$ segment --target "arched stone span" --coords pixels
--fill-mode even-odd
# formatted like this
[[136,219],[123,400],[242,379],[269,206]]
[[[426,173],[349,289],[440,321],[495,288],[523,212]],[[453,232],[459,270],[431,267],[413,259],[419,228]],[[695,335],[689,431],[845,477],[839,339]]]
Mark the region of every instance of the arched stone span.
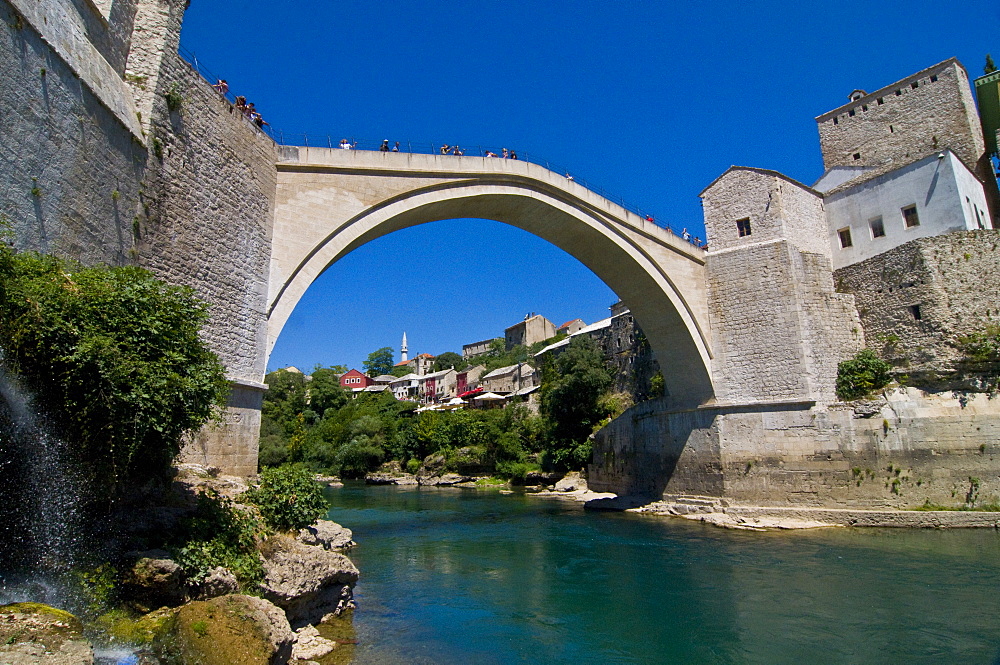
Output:
[[711,361],[703,251],[574,182],[533,163],[495,158],[463,157],[284,147],[279,162],[268,301],[267,354],[271,350],[282,328],[304,292],[327,267],[357,247],[389,233],[418,224],[454,218],[485,218],[509,224],[545,239],[581,261],[621,297],[643,329],[662,368],[671,402],[681,406],[707,403],[714,395],[710,371]]

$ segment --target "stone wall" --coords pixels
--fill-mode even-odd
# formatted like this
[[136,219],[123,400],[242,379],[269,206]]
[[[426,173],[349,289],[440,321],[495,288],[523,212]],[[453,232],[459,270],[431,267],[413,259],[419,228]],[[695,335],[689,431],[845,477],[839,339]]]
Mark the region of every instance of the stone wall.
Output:
[[694,411],[668,411],[660,400],[635,406],[596,434],[589,483],[591,489],[654,499],[663,495],[694,494],[722,497],[741,504],[874,508],[913,508],[928,502],[953,507],[961,506],[975,492],[978,503],[997,502],[1000,493],[1000,404],[982,394],[934,395],[911,388],[889,392],[888,399],[855,410],[843,404],[820,408],[809,402],[702,408]]
[[782,400],[832,400],[837,362],[853,355],[864,342],[851,299],[834,293],[828,257],[801,252],[785,241],[776,241],[725,252],[710,253],[707,261],[715,357],[713,367],[718,401],[735,403]]
[[119,265],[133,261],[133,219],[139,210],[139,191],[147,160],[147,152],[126,123],[41,36],[31,23],[10,3],[0,0],[0,59],[4,64],[0,85],[0,213],[12,223],[17,248],[38,250],[77,258],[86,263],[102,262]]
[[953,346],[957,337],[983,331],[990,324],[1000,324],[1000,292],[994,284],[1000,268],[1000,230],[981,230],[953,233],[914,240],[872,258],[835,271],[837,290],[854,295],[868,344],[877,350],[914,384],[945,389],[952,380],[955,388],[969,388],[963,377],[954,375],[962,354]]
[[954,59],[950,59],[887,86],[817,117],[824,166],[877,166],[887,162],[905,162],[929,151],[950,148],[971,168],[977,164],[984,152],[984,141],[966,70]]
[[837,166],[884,166],[892,163],[903,164],[944,148],[950,148],[977,176],[983,184],[991,211],[992,225],[996,229],[1000,220],[1000,195],[989,158],[985,153],[985,141],[966,71],[958,61],[952,58],[861,97],[816,118],[825,168]]
[[[225,428],[207,428],[187,451],[190,459],[245,475],[256,472],[256,445],[249,451],[246,444],[257,441],[265,366],[267,279],[276,178],[274,143],[225,101],[179,56],[165,58],[153,102],[152,124],[149,131],[153,152],[147,179],[149,194],[144,200],[148,211],[140,226],[139,262],[168,282],[190,285],[211,306],[210,319],[202,335],[221,358],[234,385]],[[170,111],[164,95],[169,91],[179,92],[183,100],[179,109]]]

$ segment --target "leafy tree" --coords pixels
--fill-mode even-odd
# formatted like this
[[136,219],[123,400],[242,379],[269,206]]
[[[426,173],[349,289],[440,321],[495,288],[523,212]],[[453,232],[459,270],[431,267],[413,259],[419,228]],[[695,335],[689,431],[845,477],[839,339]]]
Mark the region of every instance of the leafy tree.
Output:
[[989,74],[998,70],[992,58],[991,54],[986,54],[985,64],[984,69],[984,74]]
[[262,407],[262,419],[271,420],[283,428],[287,435],[291,435],[297,427],[297,416],[306,410],[306,379],[301,373],[282,369],[266,374],[265,381],[269,388],[264,396]]
[[448,351],[437,356],[433,365],[433,371],[439,371],[453,368],[460,372],[468,366],[468,362],[459,354],[454,352]]
[[555,467],[579,466],[585,463],[587,455],[587,438],[606,415],[600,404],[601,395],[611,386],[612,379],[595,344],[588,336],[581,335],[574,338],[563,352],[554,358],[543,382],[541,393],[541,411],[550,421],[552,439],[549,447],[550,457],[548,461]]
[[394,350],[390,347],[383,347],[370,353],[367,358],[363,363],[364,371],[368,376],[373,377],[389,373],[393,368]]
[[208,315],[207,305],[196,299],[191,288],[167,285],[142,268],[132,267],[83,266],[76,262],[36,253],[15,253],[10,247],[0,244],[0,334],[5,352],[5,363],[17,373],[35,396],[35,408],[42,412],[89,474],[95,497],[111,499],[124,489],[167,474],[185,432],[199,428],[225,403],[229,388],[222,365],[198,334]]
[[836,384],[836,393],[842,400],[852,400],[861,398],[888,385],[891,380],[890,372],[891,366],[886,362],[882,360],[870,349],[863,349],[852,359],[839,363]]
[[413,371],[411,367],[407,365],[401,365],[403,366],[394,367],[389,373],[389,375],[399,378],[405,376]]
[[349,399],[347,391],[340,384],[340,378],[337,371],[332,368],[317,367],[312,374],[308,387],[309,406],[316,413],[322,415],[329,409],[338,409],[345,405]]

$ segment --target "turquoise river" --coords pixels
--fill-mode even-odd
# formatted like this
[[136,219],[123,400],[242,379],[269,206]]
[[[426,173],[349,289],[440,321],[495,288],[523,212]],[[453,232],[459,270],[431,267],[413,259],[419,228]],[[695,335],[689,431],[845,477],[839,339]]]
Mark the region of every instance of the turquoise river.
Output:
[[363,573],[356,590],[357,663],[478,664],[539,663],[552,664],[673,663],[684,664],[945,663],[1000,665],[1000,534],[993,530],[922,531],[877,529],[832,529],[767,533],[730,531],[682,520],[613,513],[588,513],[575,503],[494,491],[350,485],[329,490],[330,518],[352,528],[359,546],[349,554]]

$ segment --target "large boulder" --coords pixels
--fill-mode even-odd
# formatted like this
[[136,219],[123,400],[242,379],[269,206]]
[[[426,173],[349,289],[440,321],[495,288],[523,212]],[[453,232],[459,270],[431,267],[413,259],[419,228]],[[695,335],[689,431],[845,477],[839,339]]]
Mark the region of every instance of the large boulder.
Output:
[[318,520],[315,524],[300,530],[297,539],[304,544],[318,546],[328,550],[345,550],[355,546],[352,531],[332,521],[326,520]]
[[418,483],[422,486],[451,486],[471,481],[472,477],[453,473],[444,473],[443,475],[425,476],[418,476]]
[[183,572],[179,564],[164,550],[150,550],[136,553],[132,557],[134,562],[124,576],[124,581],[126,593],[133,603],[146,611],[165,605],[177,605],[185,601],[187,593]]
[[198,600],[203,600],[220,596],[238,593],[240,589],[239,583],[234,573],[225,567],[217,566],[211,570],[204,580],[201,581],[194,590],[194,595]]
[[265,576],[260,585],[263,596],[286,611],[290,623],[295,628],[320,622],[325,615],[331,613],[338,614],[344,610],[353,607],[353,588],[359,577],[358,570],[346,556],[319,547],[306,545],[285,536],[276,536],[269,539],[262,548]]
[[155,647],[163,662],[172,665],[195,663],[202,665],[285,665],[290,658],[295,637],[282,610],[263,598],[243,595],[226,595],[203,601],[194,601],[177,608],[157,612],[154,623],[158,626]]
[[93,648],[83,636],[83,627],[80,621],[70,613],[40,603],[18,603],[0,606],[0,662],[4,665],[92,665],[94,661]]

